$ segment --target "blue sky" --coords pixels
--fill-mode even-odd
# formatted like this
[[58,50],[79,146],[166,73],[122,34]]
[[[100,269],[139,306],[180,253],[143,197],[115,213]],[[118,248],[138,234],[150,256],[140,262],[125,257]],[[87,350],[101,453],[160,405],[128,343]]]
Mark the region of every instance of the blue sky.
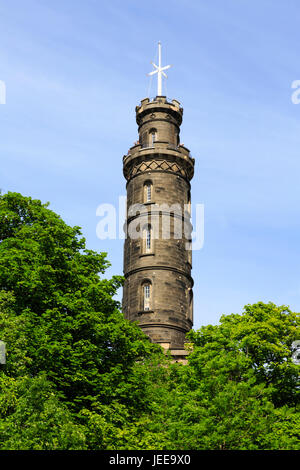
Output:
[[81,226],[89,248],[107,252],[112,265],[106,276],[123,273],[123,242],[119,240],[99,240],[96,235],[96,209],[100,203],[118,204],[119,195],[125,195],[125,181],[122,174],[122,157],[137,138],[134,107],[148,94],[149,80],[145,75],[151,71],[150,61],[155,59],[158,39],[162,42],[164,63],[172,64],[167,84],[167,97],[179,99],[185,109],[180,139],[189,148],[196,161],[195,174],[192,184],[192,204],[205,204],[205,240],[203,249],[193,253],[194,301],[194,327],[217,322],[221,314],[240,312],[245,304],[262,301],[288,305],[295,311],[300,311],[299,188],[300,160],[300,106],[291,103],[292,82],[300,78],[299,43],[300,4],[297,0],[278,1],[268,0],[172,0],[144,2],[139,1],[59,0],[0,0],[0,80],[6,81],[7,105],[0,105],[0,186],[3,191],[15,191],[51,203],[50,208],[60,214],[68,224]]

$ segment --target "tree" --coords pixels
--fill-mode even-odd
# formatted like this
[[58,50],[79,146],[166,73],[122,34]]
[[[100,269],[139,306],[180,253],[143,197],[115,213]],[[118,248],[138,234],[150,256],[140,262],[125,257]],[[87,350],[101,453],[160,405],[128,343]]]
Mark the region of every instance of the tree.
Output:
[[299,374],[299,367],[292,362],[291,343],[299,337],[299,314],[292,313],[289,308],[260,302],[253,305],[247,305],[242,315],[234,315],[222,316],[219,325],[202,327],[197,331],[191,331],[188,336],[193,348],[189,358],[188,366],[173,366],[169,384],[169,406],[164,417],[165,421],[165,448],[189,449],[300,449]]
[[[119,304],[113,298],[123,279],[116,275],[110,280],[100,278],[109,264],[104,253],[99,254],[86,248],[85,241],[78,227],[70,227],[56,214],[49,209],[48,205],[16,193],[9,193],[0,196],[0,322],[1,340],[6,341],[7,363],[0,372],[2,381],[16,381],[15,405],[3,418],[7,443],[11,442],[8,431],[22,434],[20,430],[10,426],[11,416],[16,413],[20,416],[21,411],[34,402],[28,398],[34,383],[50,387],[55,396],[55,400],[48,396],[41,413],[51,413],[58,407],[62,413],[67,413],[66,423],[73,421],[84,426],[91,413],[101,414],[104,407],[120,407],[125,410],[129,420],[145,410],[149,404],[144,398],[143,389],[147,383],[141,379],[137,384],[135,370],[137,361],[143,362],[154,353],[160,354],[159,349],[150,343],[138,326],[125,320],[119,309]],[[23,434],[25,448],[30,448],[28,435]],[[28,391],[26,396],[21,395],[27,387]],[[25,388],[19,384],[27,383]]]
[[86,448],[85,427],[77,423],[68,409],[58,398],[54,388],[50,382],[42,375],[32,378],[4,379],[4,376],[0,377],[0,386],[1,400],[6,404],[0,411],[0,439],[2,450],[74,450]]

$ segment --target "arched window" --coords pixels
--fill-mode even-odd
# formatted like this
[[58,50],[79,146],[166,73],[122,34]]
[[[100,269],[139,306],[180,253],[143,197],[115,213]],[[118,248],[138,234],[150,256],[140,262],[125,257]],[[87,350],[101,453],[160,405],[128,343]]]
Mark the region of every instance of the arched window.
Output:
[[154,255],[154,242],[153,227],[149,224],[143,226],[141,232],[141,256],[148,255]]
[[145,281],[142,286],[143,290],[143,309],[144,311],[148,311],[151,310],[151,299],[152,289],[151,282],[149,281]]
[[155,129],[151,129],[149,132],[149,138],[150,136],[149,142],[150,140],[150,145],[153,146],[157,139],[157,130]]
[[152,182],[150,181],[146,181],[144,184],[144,202],[151,202],[152,198]]
[[152,229],[150,225],[149,225],[144,228],[144,241],[145,251],[146,253],[150,253],[152,250]]

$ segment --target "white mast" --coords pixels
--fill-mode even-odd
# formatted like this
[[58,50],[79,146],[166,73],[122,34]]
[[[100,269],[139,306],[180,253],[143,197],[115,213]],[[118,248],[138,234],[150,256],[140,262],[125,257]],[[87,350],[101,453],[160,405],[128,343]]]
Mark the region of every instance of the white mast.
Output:
[[155,68],[155,70],[154,70],[148,74],[149,76],[153,75],[157,73],[158,77],[157,94],[157,96],[162,96],[162,75],[166,78],[167,78],[167,74],[163,71],[169,69],[172,65],[168,65],[163,67],[161,65],[161,43],[159,40],[158,45],[158,66],[152,62],[151,63]]

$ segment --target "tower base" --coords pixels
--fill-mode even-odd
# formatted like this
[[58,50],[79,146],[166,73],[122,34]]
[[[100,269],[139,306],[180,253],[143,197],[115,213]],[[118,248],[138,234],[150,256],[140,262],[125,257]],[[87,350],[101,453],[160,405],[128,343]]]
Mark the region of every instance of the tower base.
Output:
[[166,351],[164,352],[169,352],[172,358],[172,362],[179,363],[181,363],[185,365],[188,363],[188,356],[191,352],[191,348],[189,343],[186,343],[186,348],[170,348],[170,344],[168,343],[160,343],[160,346]]

